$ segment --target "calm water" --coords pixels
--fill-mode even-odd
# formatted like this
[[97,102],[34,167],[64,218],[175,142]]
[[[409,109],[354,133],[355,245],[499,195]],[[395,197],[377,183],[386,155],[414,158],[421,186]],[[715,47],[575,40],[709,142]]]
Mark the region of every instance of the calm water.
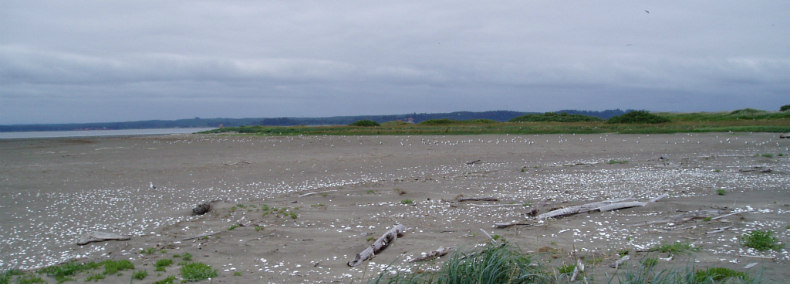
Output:
[[177,134],[192,133],[214,129],[216,128],[163,128],[161,129],[137,129],[115,130],[95,130],[73,131],[42,131],[20,132],[0,132],[0,139],[15,139],[38,138],[49,138],[72,137],[87,137],[110,136],[129,136],[152,135]]

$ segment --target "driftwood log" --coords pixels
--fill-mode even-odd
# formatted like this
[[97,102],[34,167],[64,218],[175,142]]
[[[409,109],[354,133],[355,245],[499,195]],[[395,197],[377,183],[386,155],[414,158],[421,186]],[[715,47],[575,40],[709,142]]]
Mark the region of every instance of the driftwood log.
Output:
[[326,190],[328,191],[314,192],[306,193],[298,196],[300,197],[304,197],[313,195],[317,194],[321,194],[333,192],[337,192],[337,190]]
[[458,200],[459,202],[474,201],[499,201],[498,198],[492,197],[472,197],[468,198],[459,198]]
[[405,225],[399,224],[386,232],[378,239],[372,244],[360,253],[356,255],[354,259],[348,262],[348,266],[353,267],[357,266],[366,260],[371,259],[378,253],[382,250],[388,247],[394,240],[400,236],[402,236],[406,229]]
[[700,219],[717,216],[721,211],[713,209],[711,210],[699,210],[687,212],[681,214],[670,216],[664,219],[652,221],[648,221],[635,224],[630,226],[639,226],[659,224],[668,223],[674,223],[676,224],[686,222],[695,219]]
[[555,210],[538,215],[537,219],[541,220],[551,218],[559,217],[581,213],[596,211],[604,212],[626,208],[637,207],[641,207],[647,205],[647,203],[655,202],[669,196],[665,194],[652,199],[647,202],[638,202],[631,198],[612,199],[603,201],[568,207]]
[[430,252],[420,257],[409,260],[410,263],[422,261],[431,260],[448,254],[456,249],[456,247],[452,246],[454,247],[440,247],[436,250]]
[[77,243],[79,245],[85,245],[92,242],[99,242],[111,240],[128,240],[132,238],[126,235],[122,235],[113,233],[96,231],[92,231],[84,234],[80,237]]

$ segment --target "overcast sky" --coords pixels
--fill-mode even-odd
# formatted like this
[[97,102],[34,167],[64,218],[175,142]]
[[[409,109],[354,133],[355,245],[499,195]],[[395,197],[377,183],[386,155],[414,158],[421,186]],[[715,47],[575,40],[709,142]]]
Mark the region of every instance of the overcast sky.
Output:
[[718,111],[751,108],[774,110],[790,102],[790,1],[685,1],[535,1],[529,0],[507,1],[298,1],[108,1],[28,1],[0,0],[0,124],[98,122],[180,118],[318,116],[500,110],[531,111],[630,109],[658,111]]

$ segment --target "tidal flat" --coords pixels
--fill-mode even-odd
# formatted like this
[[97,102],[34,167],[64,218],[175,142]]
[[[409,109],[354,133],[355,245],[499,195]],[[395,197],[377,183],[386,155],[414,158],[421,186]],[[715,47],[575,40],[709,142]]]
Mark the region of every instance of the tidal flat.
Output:
[[[386,269],[409,271],[437,269],[443,259],[413,264],[407,261],[443,246],[474,247],[490,240],[480,229],[533,255],[546,265],[558,267],[585,258],[599,279],[617,271],[609,266],[627,249],[634,263],[645,257],[658,257],[657,267],[725,267],[777,280],[790,277],[788,248],[759,251],[742,246],[739,237],[754,230],[769,231],[784,245],[790,237],[790,141],[773,132],[635,135],[609,134],[422,136],[302,136],[274,137],[201,134],[184,134],[160,136],[0,140],[0,270],[14,269],[31,270],[68,261],[132,260],[137,270],[148,270],[146,281],[157,281],[171,275],[180,277],[176,266],[156,273],[153,264],[162,259],[179,259],[186,253],[218,270],[214,283],[358,283]],[[606,199],[629,198],[644,201],[667,194],[667,198],[639,207],[603,212],[591,212],[544,220],[527,215]],[[346,264],[396,223],[405,225],[408,231],[371,260],[352,268]],[[131,240],[75,245],[78,238],[89,230],[131,235]],[[660,223],[649,223],[695,210],[715,210],[728,217]],[[678,242],[697,248],[695,252],[673,253],[649,251],[659,245]],[[192,207],[213,200],[211,213],[193,217]],[[132,273],[104,278],[104,283],[128,283]],[[498,230],[493,224],[513,221],[530,223]],[[476,197],[491,197],[498,201],[458,201]]]

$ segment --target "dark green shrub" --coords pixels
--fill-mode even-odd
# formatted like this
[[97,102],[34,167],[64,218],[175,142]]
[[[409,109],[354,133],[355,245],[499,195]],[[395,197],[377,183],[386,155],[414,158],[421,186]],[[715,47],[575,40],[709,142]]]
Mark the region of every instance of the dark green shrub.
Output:
[[569,114],[565,112],[559,113],[551,112],[547,112],[543,114],[528,114],[520,116],[514,118],[509,120],[509,122],[581,122],[598,121],[602,121],[602,119],[597,117],[590,116],[577,114]]
[[763,110],[759,110],[750,108],[745,108],[747,109],[742,109],[736,110],[731,112],[730,115],[751,115],[764,113],[767,112]]
[[426,120],[419,123],[417,124],[424,125],[442,125],[457,124],[460,122],[456,120],[446,119],[428,119],[430,120]]
[[780,107],[780,111],[785,111],[790,110],[790,104],[786,105]]
[[620,116],[616,116],[609,119],[606,123],[642,123],[653,124],[671,122],[668,118],[652,114],[647,111],[631,111]]
[[372,120],[360,120],[350,124],[351,126],[355,126],[370,127],[380,126],[381,125],[377,122]]

